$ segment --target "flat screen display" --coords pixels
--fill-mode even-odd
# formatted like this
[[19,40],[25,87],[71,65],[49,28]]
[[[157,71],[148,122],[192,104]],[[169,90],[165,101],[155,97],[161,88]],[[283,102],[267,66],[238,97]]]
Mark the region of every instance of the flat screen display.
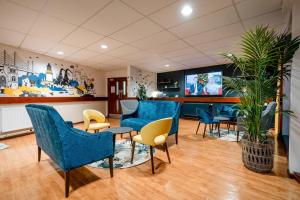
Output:
[[188,96],[222,96],[222,72],[220,71],[218,72],[203,73],[187,75],[185,77],[185,95]]

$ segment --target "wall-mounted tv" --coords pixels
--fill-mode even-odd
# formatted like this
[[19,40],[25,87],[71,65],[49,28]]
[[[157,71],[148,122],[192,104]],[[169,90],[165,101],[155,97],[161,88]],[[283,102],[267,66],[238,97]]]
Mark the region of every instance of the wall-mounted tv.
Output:
[[222,96],[222,72],[220,71],[218,72],[202,73],[186,75],[185,78],[185,95],[188,96]]

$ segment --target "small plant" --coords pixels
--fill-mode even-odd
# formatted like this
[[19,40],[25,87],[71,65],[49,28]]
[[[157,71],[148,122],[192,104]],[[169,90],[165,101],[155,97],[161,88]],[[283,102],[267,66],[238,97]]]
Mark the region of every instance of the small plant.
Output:
[[146,93],[146,88],[144,84],[140,84],[139,82],[138,86],[137,97],[139,100],[145,100],[147,98]]

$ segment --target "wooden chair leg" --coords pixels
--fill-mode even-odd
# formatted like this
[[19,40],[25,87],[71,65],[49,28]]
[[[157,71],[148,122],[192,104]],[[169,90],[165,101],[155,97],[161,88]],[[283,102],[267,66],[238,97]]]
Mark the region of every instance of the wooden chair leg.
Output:
[[40,162],[41,158],[41,149],[38,145],[38,162]]
[[131,160],[131,164],[133,164],[134,153],[135,149],[135,143],[137,142],[133,141],[132,144],[132,153]]
[[68,197],[69,195],[69,183],[70,175],[70,171],[68,171],[64,173],[65,177],[65,197]]
[[220,139],[220,123],[216,124],[217,128],[218,126],[218,131],[219,137]]
[[131,143],[132,145],[132,137],[131,132],[129,132]]
[[201,123],[200,120],[197,127],[196,134],[197,134]]
[[175,135],[175,140],[177,146],[178,144],[178,132],[176,132]]
[[97,130],[94,130],[94,133],[97,133]]
[[171,162],[168,150],[167,142],[166,141],[164,145],[166,153],[168,158],[168,162],[171,163]]
[[205,136],[207,126],[207,124],[205,124],[203,135],[203,139]]
[[228,134],[229,134],[230,125],[228,120],[227,124]]
[[113,177],[113,157],[109,157],[109,162],[110,172],[110,176]]
[[121,132],[121,138],[123,138],[123,134]]
[[154,171],[154,166],[153,153],[153,148],[154,147],[150,146],[150,150],[151,162],[152,170],[152,174],[156,173]]
[[237,131],[237,142],[239,142],[239,131]]

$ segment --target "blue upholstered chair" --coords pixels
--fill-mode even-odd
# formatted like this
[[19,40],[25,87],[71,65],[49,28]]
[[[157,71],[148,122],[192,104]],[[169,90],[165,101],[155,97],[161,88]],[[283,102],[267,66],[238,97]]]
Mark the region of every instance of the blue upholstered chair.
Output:
[[68,197],[69,191],[69,171],[82,166],[105,158],[109,158],[110,172],[111,177],[113,177],[113,157],[114,153],[113,146],[113,135],[109,132],[103,132],[95,134],[91,134],[81,130],[73,128],[72,123],[70,122],[65,122],[59,114],[53,107],[44,105],[25,105],[29,115],[35,132],[36,140],[38,147],[38,161],[40,161],[41,153],[41,149],[64,171],[65,177],[65,196]]
[[159,119],[165,118],[172,117],[173,120],[171,130],[169,133],[169,135],[175,134],[176,144],[178,144],[178,130],[180,111],[181,105],[179,102],[171,101],[146,100],[144,101],[140,101],[138,106],[137,108],[133,113],[129,114],[123,114],[121,115],[120,124],[121,127],[130,127],[134,129],[132,130],[139,131],[140,131],[143,127],[149,123]]
[[218,133],[220,138],[220,125],[219,120],[215,120],[212,113],[208,111],[204,110],[201,108],[196,108],[196,111],[199,121],[196,132],[197,135],[200,126],[201,124],[201,122],[205,124],[203,135],[203,139],[205,136],[207,125],[209,125],[210,132],[215,124],[218,129]]

